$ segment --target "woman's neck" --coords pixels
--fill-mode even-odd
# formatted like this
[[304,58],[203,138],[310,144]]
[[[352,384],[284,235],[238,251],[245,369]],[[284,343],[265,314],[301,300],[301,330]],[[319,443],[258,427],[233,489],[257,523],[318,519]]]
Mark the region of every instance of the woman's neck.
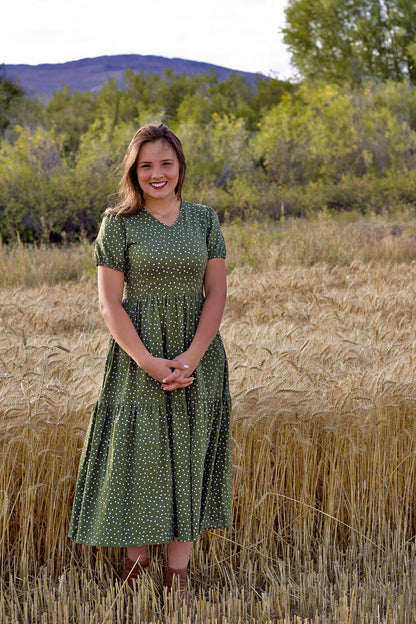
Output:
[[145,210],[155,218],[164,224],[169,226],[174,224],[179,217],[181,205],[181,201],[176,198],[169,203],[160,201],[145,202]]
[[175,195],[174,197],[158,199],[152,198],[145,198],[144,206],[147,211],[161,215],[165,216],[170,213],[175,211],[180,205],[180,201]]

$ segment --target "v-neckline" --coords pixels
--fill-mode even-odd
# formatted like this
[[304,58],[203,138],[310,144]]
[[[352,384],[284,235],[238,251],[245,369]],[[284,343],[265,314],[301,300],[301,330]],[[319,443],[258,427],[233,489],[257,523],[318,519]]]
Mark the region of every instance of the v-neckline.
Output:
[[175,226],[181,218],[183,206],[183,201],[181,200],[179,211],[178,215],[175,221],[171,224],[170,225],[165,223],[159,219],[144,207],[145,212],[154,220],[156,221],[162,225],[166,228],[171,228]]

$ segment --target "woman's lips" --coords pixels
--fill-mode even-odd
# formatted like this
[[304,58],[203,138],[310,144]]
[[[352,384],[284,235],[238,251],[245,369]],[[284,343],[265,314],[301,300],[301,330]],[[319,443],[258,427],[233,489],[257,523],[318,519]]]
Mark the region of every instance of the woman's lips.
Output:
[[167,182],[166,181],[164,182],[157,182],[150,183],[150,186],[152,186],[152,188],[159,189],[164,188],[166,186]]

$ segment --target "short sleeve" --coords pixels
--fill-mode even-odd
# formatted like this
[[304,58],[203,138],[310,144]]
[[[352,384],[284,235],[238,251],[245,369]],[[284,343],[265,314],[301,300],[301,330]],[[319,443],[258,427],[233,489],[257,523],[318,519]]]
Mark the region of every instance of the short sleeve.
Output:
[[95,244],[95,251],[94,256],[96,265],[100,265],[115,269],[120,271],[125,272],[126,262],[126,233],[124,219],[123,217],[116,217],[112,215],[105,215],[102,222]]
[[209,219],[207,235],[207,239],[208,259],[217,258],[226,258],[226,248],[218,217],[214,210],[210,207],[209,212]]

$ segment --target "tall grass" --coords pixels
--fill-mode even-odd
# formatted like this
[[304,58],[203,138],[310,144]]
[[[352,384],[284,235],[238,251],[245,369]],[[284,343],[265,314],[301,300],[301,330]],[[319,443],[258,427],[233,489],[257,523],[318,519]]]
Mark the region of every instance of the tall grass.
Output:
[[[334,217],[324,213],[314,220],[288,219],[258,223],[236,220],[223,226],[227,246],[227,272],[244,265],[259,270],[274,270],[284,266],[311,266],[317,263],[345,266],[354,261],[368,262],[373,261],[388,263],[395,262],[411,262],[416,256],[416,220],[410,213],[387,218],[380,216],[365,217],[351,213]],[[77,280],[95,273],[92,245],[85,238],[81,243],[61,246],[16,244],[6,245],[0,243],[0,287],[53,285]]]
[[[348,265],[283,266],[262,273],[248,267],[232,270],[229,276],[229,293],[222,331],[230,362],[230,381],[234,401],[232,427],[234,454],[233,524],[230,531],[207,531],[195,546],[190,567],[194,622],[199,623],[387,623],[409,624],[416,621],[416,562],[415,407],[416,395],[414,326],[416,263],[354,262]],[[108,334],[98,313],[95,279],[84,279],[79,283],[29,288],[3,288],[0,292],[1,327],[0,458],[1,622],[7,624],[155,622],[179,622],[180,613],[170,613],[160,590],[165,553],[162,547],[151,548],[151,567],[132,602],[126,604],[118,593],[122,553],[117,549],[79,547],[66,538],[82,438],[100,385]]]
[[77,281],[83,277],[92,275],[95,270],[93,258],[93,247],[86,239],[81,242],[63,246],[42,244],[26,245],[19,241],[14,244],[6,245],[2,243],[0,238],[0,265],[2,269],[0,273],[0,287],[13,287],[19,285],[30,287],[53,285],[70,281]]

